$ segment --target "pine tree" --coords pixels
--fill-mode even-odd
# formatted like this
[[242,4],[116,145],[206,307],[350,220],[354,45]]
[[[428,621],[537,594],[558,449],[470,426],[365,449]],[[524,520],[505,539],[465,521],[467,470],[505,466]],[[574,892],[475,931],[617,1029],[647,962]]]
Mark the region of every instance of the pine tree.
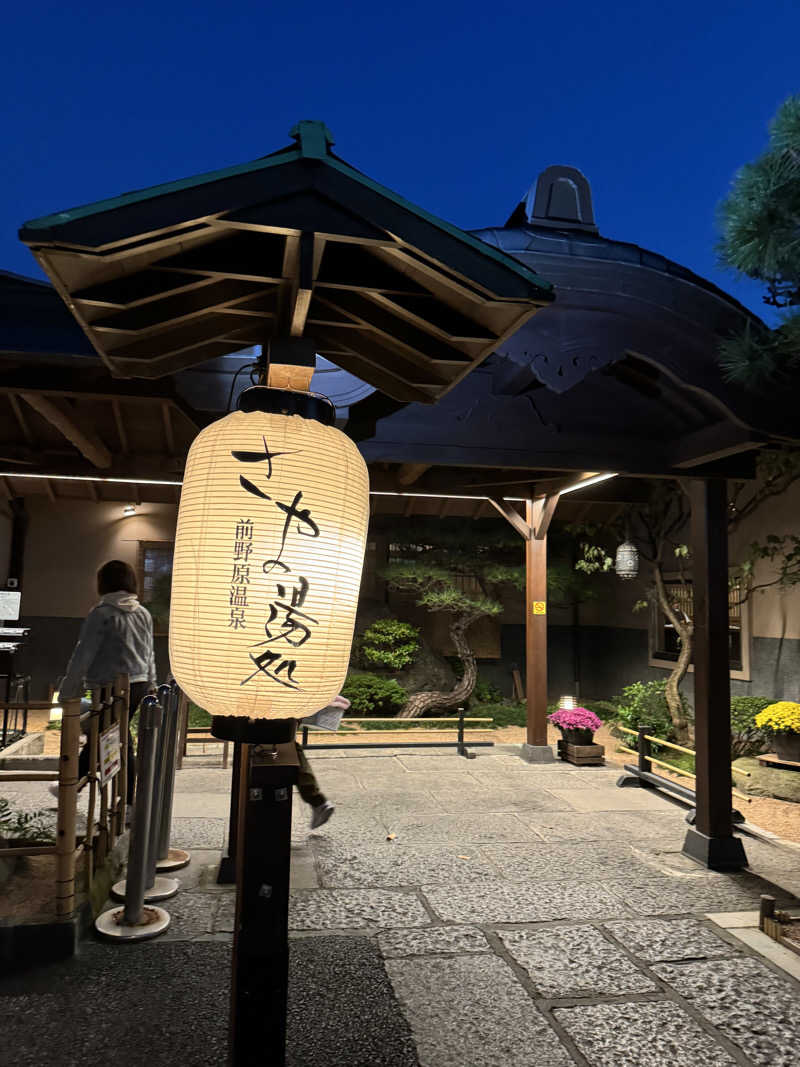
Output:
[[769,147],[759,158],[743,167],[736,176],[730,193],[721,206],[722,237],[718,250],[722,264],[765,285],[765,304],[783,309],[782,322],[774,329],[750,325],[740,334],[725,340],[721,350],[721,361],[729,379],[750,387],[762,388],[800,372],[800,312],[791,310],[800,306],[800,95],[794,95],[783,103],[770,126]]

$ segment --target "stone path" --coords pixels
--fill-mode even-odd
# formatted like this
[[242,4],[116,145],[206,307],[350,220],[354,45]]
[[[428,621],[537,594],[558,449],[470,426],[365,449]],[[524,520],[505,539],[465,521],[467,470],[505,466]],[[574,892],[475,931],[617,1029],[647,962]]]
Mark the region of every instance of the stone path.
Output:
[[[291,1066],[499,1067],[566,1067],[574,1063],[602,1067],[695,1067],[695,1063],[795,1067],[800,1053],[800,984],[706,915],[756,909],[760,893],[771,891],[789,904],[800,891],[800,849],[744,838],[752,869],[736,875],[710,874],[682,855],[684,808],[648,791],[615,788],[617,769],[527,765],[502,745],[467,762],[451,750],[314,753],[319,781],[338,809],[330,824],[309,834],[305,807],[295,799],[292,878],[292,977],[288,1054]],[[221,1065],[234,895],[213,880],[226,833],[230,776],[212,755],[190,757],[178,776],[173,844],[193,849],[193,864],[181,873],[182,892],[166,904],[173,923],[164,938],[134,946],[89,945],[75,962],[11,985],[0,982],[0,1008],[13,1007],[10,1038],[25,1051],[19,1064],[43,1062],[29,1043],[65,974],[80,1013],[81,993],[102,979],[111,996],[124,975],[129,989],[147,988],[151,999],[158,974],[170,987],[164,1022],[187,1011],[195,1016],[195,1029],[179,1024],[184,1062]],[[115,1064],[173,1062],[143,1035],[132,1059],[113,1057]],[[195,992],[193,967],[202,978]]]

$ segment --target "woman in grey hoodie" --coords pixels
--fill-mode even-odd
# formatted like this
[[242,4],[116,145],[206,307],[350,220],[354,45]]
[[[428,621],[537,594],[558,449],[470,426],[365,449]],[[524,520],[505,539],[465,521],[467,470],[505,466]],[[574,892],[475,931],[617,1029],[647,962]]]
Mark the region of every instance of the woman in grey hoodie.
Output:
[[[136,576],[131,566],[123,561],[112,560],[101,567],[97,574],[97,586],[100,601],[91,611],[84,622],[59,690],[60,699],[64,700],[83,695],[86,687],[112,682],[119,674],[127,674],[130,682],[130,712],[132,716],[143,698],[156,684],[152,616],[139,601]],[[132,739],[128,733],[128,804],[133,801],[135,765]],[[79,762],[79,778],[83,778],[89,770],[89,747],[84,745]]]

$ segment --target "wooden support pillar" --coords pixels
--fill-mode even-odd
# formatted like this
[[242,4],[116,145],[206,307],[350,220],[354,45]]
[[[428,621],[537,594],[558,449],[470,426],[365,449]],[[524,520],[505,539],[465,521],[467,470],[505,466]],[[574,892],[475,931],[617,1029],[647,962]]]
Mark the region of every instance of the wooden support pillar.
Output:
[[735,870],[746,866],[747,862],[741,840],[733,836],[731,793],[728,568],[728,537],[727,486],[723,479],[692,479],[690,483],[694,613],[694,648],[696,787],[696,825],[688,831],[683,851],[713,870]]
[[552,762],[554,758],[547,739],[547,531],[559,497],[555,496],[526,501],[526,522],[529,532],[526,541],[526,677],[527,737],[521,753],[523,759],[529,762]]

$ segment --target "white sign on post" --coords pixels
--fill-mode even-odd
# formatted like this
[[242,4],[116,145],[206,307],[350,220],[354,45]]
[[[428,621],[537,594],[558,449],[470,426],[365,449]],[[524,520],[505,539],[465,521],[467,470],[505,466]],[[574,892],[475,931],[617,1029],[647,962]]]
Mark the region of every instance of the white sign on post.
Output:
[[21,592],[17,591],[4,590],[0,590],[0,620],[19,620],[21,596]]
[[100,785],[103,786],[121,770],[121,749],[119,724],[115,724],[99,735],[100,777]]

